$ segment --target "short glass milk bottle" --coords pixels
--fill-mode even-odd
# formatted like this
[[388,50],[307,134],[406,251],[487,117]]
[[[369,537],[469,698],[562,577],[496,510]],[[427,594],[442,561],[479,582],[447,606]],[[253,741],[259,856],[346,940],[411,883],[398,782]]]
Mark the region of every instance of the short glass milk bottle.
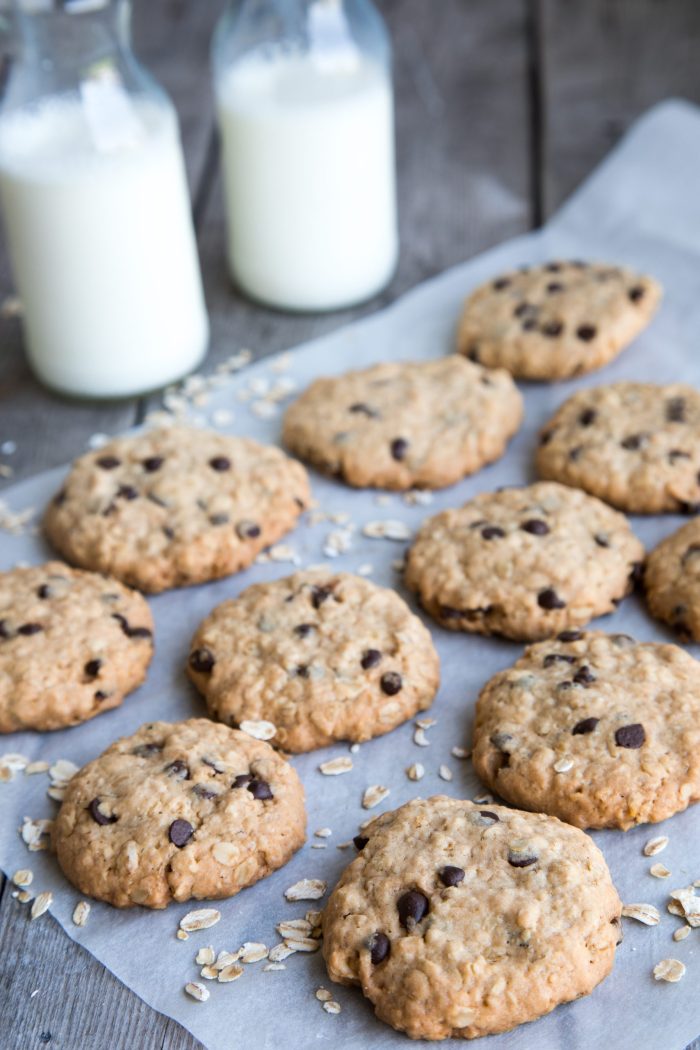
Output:
[[129,43],[130,0],[15,0],[20,46],[0,109],[0,194],[16,284],[23,307],[26,347],[33,370],[49,387],[78,396],[114,397],[133,394],[174,381],[198,365],[207,349],[209,332],[176,113],[169,99],[134,58]]
[[331,310],[365,300],[382,289],[395,270],[398,252],[390,43],[382,20],[369,0],[231,0],[215,34],[213,49],[214,82],[223,152],[223,178],[228,227],[228,258],[233,281],[252,297],[268,304],[290,310]]

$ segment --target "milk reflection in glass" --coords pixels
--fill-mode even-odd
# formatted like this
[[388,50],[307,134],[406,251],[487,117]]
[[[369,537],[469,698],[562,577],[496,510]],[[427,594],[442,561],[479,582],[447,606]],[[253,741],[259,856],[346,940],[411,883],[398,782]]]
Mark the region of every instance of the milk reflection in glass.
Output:
[[89,105],[75,96],[57,97],[9,113],[0,119],[0,191],[16,282],[24,309],[25,334],[30,361],[42,380],[57,389],[98,396],[124,395],[159,385],[184,374],[202,359],[208,340],[208,328],[176,118],[169,107],[149,101],[129,100],[128,123],[121,122],[116,139],[92,120]]
[[257,299],[292,309],[328,309],[358,301],[378,291],[390,277],[397,260],[397,243],[393,135],[393,100],[389,73],[366,57],[320,61],[312,54],[252,53],[240,59],[220,76],[217,87],[219,120],[222,135],[224,183],[229,226],[229,264],[235,281]]

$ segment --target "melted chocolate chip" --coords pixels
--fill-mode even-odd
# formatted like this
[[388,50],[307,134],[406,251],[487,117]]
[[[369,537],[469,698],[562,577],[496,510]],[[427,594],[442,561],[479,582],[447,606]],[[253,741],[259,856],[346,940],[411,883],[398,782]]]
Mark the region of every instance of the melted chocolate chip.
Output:
[[108,698],[110,694],[102,690],[96,690],[94,694],[94,700],[98,702],[98,703],[103,701]]
[[391,454],[394,460],[401,461],[405,458],[410,443],[405,439],[400,437],[393,440],[390,446]]
[[27,623],[20,626],[17,633],[24,636],[31,636],[43,631],[43,625],[36,623]]
[[382,655],[381,651],[374,649],[366,649],[361,658],[361,665],[364,670],[370,669],[378,665],[382,659]]
[[301,664],[296,666],[294,672],[298,677],[307,678],[309,677],[309,666],[307,665]]
[[576,673],[573,678],[574,683],[587,687],[596,681],[596,678],[587,665],[583,665]]
[[681,397],[674,397],[669,400],[666,405],[666,418],[668,422],[685,422],[685,400]]
[[623,726],[617,729],[615,733],[615,742],[617,746],[630,749],[640,749],[645,742],[646,736],[643,725],[636,723]]
[[565,608],[567,603],[561,599],[553,588],[546,588],[538,594],[537,600],[540,607],[545,610],[550,611]]
[[364,403],[358,402],[350,406],[348,410],[352,413],[365,415],[369,418],[377,418],[379,414],[376,410]]
[[139,493],[133,486],[125,484],[118,487],[116,497],[130,501],[138,498]]
[[546,284],[546,290],[549,294],[560,292],[564,290],[564,286],[561,282],[556,281]]
[[176,847],[181,848],[185,846],[189,841],[194,833],[194,828],[189,822],[183,819],[177,819],[171,823],[169,830],[169,839]]
[[219,793],[208,788],[203,784],[196,784],[192,789],[193,793],[198,797],[205,800],[210,800],[217,797]]
[[237,535],[242,539],[253,539],[259,537],[261,533],[261,528],[256,522],[245,520],[238,523],[235,528]]
[[9,638],[9,634],[7,626],[6,621],[0,619],[0,638],[5,639]]
[[478,346],[474,345],[468,348],[466,355],[469,360],[475,363],[480,363],[480,358],[478,348]]
[[307,637],[315,631],[314,625],[306,623],[302,623],[294,627],[294,632],[298,637],[303,638]]
[[576,663],[576,657],[571,655],[556,653],[550,653],[545,656],[542,667],[547,668],[559,662],[570,664]]
[[240,774],[235,777],[232,783],[232,788],[236,789],[240,788],[245,787],[251,782],[253,778],[249,772],[245,774]]
[[683,450],[677,449],[673,449],[669,451],[667,458],[671,464],[675,463],[679,459],[687,459],[691,458],[689,453]]
[[332,595],[332,587],[313,585],[311,588],[311,602],[314,609],[319,609],[322,604]]
[[139,757],[148,757],[162,751],[162,745],[154,742],[150,742],[148,743],[142,744],[133,749],[132,754]]
[[118,819],[117,815],[106,816],[99,808],[101,801],[99,797],[93,798],[88,807],[89,812],[94,821],[101,826],[116,823]]
[[521,326],[523,331],[531,331],[537,328],[537,322],[533,317],[528,317],[523,321]]
[[177,759],[165,766],[163,772],[171,778],[177,781],[187,780],[191,779],[191,774],[186,762],[180,759]]
[[511,279],[507,277],[501,277],[493,281],[492,285],[493,289],[498,291],[503,289],[507,287],[511,284]]
[[228,513],[216,513],[209,516],[209,521],[211,525],[216,526],[221,526],[227,524],[230,520]]
[[485,822],[486,824],[491,825],[500,822],[500,818],[496,814],[491,811],[479,811],[479,817],[481,818],[481,822]]
[[587,408],[582,411],[579,417],[579,424],[583,426],[590,426],[594,422],[597,417],[597,411],[591,408]]
[[357,835],[353,837],[353,842],[355,846],[358,851],[362,851],[366,845],[369,840],[368,837],[361,835]]
[[528,867],[536,863],[539,858],[534,852],[509,849],[507,859],[509,864],[516,868],[523,868]]
[[570,461],[575,462],[579,459],[583,450],[583,447],[579,445],[574,447],[569,450],[568,457]]
[[37,597],[42,600],[45,600],[51,597],[51,592],[50,587],[46,584],[41,584],[37,589]]
[[152,633],[150,629],[145,627],[134,627],[130,626],[126,618],[122,615],[114,612],[111,617],[118,622],[124,634],[130,638],[148,638],[152,637]]
[[214,656],[208,648],[200,648],[193,651],[190,656],[189,661],[190,666],[195,672],[202,673],[211,673],[215,665],[215,660]]
[[505,535],[505,531],[501,528],[497,526],[491,526],[489,525],[481,530],[481,535],[483,539],[488,540],[499,538],[503,538]]
[[513,312],[514,316],[519,317],[523,316],[528,313],[533,309],[528,302],[521,302],[515,307]]
[[402,689],[402,678],[397,672],[392,671],[384,673],[380,681],[380,685],[383,692],[387,695],[392,696],[397,694]]
[[572,735],[585,735],[593,732],[599,723],[599,719],[595,717],[588,717],[576,723],[572,730]]
[[160,469],[164,461],[163,456],[153,456],[145,459],[142,464],[145,471],[149,473],[153,473]]
[[112,470],[116,468],[120,465],[120,461],[116,456],[105,455],[97,458],[96,462],[99,467],[104,470]]
[[597,545],[602,548],[609,548],[610,544],[607,536],[601,533],[593,535],[594,540]]
[[550,531],[550,529],[546,522],[540,519],[529,519],[522,523],[520,527],[522,530],[534,535],[541,536],[547,535]]
[[97,677],[103,665],[102,660],[96,658],[86,662],[84,666],[84,672],[87,677],[93,678]]
[[373,965],[378,965],[390,956],[391,948],[391,944],[389,939],[385,933],[378,931],[371,935],[368,942],[368,947],[370,951],[370,957]]
[[561,264],[558,262],[550,262],[545,266],[545,270],[551,272],[560,272],[562,268]]
[[638,286],[634,286],[628,290],[628,297],[630,301],[635,303],[640,301],[644,297],[645,293],[645,288],[642,286],[636,285]]
[[415,890],[410,890],[403,894],[397,901],[397,907],[400,923],[404,928],[411,929],[421,921],[429,911],[429,902],[427,897],[419,891]]
[[622,448],[633,451],[638,450],[642,445],[645,436],[641,434],[635,434],[627,437],[620,442]]
[[458,885],[465,879],[465,871],[459,867],[451,865],[447,865],[439,871],[439,877],[444,886],[449,887],[453,887]]
[[224,456],[215,456],[209,460],[209,466],[214,470],[218,472],[227,472],[231,467],[231,462],[229,458]]
[[576,331],[577,337],[583,341],[588,342],[594,339],[597,333],[597,329],[594,325],[588,324],[583,324],[578,327]]
[[561,321],[550,321],[541,326],[541,330],[543,334],[549,337],[558,337],[563,331],[564,327]]
[[247,790],[251,793],[256,800],[268,800],[273,798],[273,794],[269,785],[266,781],[255,778],[250,780],[247,786]]
[[558,640],[567,643],[580,640],[583,636],[583,632],[576,629],[561,631],[557,636]]

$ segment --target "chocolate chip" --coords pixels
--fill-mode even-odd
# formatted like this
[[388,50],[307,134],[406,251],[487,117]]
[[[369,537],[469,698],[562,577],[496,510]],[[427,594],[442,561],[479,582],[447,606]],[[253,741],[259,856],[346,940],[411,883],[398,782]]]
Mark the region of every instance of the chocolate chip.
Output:
[[391,671],[385,673],[380,680],[381,690],[387,695],[392,696],[397,694],[402,689],[402,677],[396,672]]
[[576,673],[573,678],[574,683],[587,687],[596,681],[596,678],[587,665],[583,665]]
[[551,262],[545,266],[545,270],[551,272],[560,272],[562,268],[561,264],[557,262]]
[[370,957],[373,965],[378,965],[390,956],[391,944],[389,939],[385,933],[378,931],[371,935],[368,941],[368,947],[370,951]]
[[640,749],[645,742],[646,736],[643,724],[635,723],[619,727],[615,733],[615,742],[617,746],[630,749]]
[[359,402],[360,403],[355,403],[349,407],[349,412],[357,414],[362,414],[370,418],[374,418],[378,417],[379,413],[365,403]]
[[122,614],[116,613],[110,614],[119,624],[124,634],[130,638],[148,638],[152,637],[152,633],[150,629],[145,627],[131,627],[126,618]]
[[671,449],[668,454],[668,458],[669,462],[674,463],[679,459],[687,459],[691,458],[690,453],[683,450],[677,449]]
[[163,499],[153,492],[146,492],[146,498],[155,505],[164,508],[168,508],[168,503]]
[[130,501],[136,499],[140,493],[131,485],[124,484],[119,486],[117,490],[116,497],[125,499]]
[[599,533],[594,535],[594,540],[597,545],[602,548],[609,548],[610,545],[608,537],[605,534]]
[[149,742],[138,746],[132,750],[132,754],[139,757],[148,757],[162,751],[162,745],[155,742]]
[[508,863],[515,868],[524,868],[536,863],[539,858],[535,853],[529,850],[523,850],[509,849],[507,857]]
[[546,291],[549,293],[555,293],[560,292],[564,290],[564,285],[560,282],[554,281],[546,284]]
[[486,540],[491,540],[497,538],[503,538],[505,535],[505,531],[501,528],[497,526],[487,526],[481,530],[481,537]]
[[363,669],[368,670],[378,665],[382,659],[382,655],[381,651],[374,649],[366,649],[361,658],[361,665]]
[[390,447],[392,458],[398,461],[402,461],[405,457],[410,443],[405,439],[400,437],[392,440]]
[[84,672],[89,678],[93,678],[97,677],[103,665],[101,660],[96,658],[86,662],[84,666]]
[[268,800],[273,798],[273,794],[269,784],[265,781],[254,777],[247,786],[247,790],[252,794],[255,799],[260,800]]
[[597,333],[597,329],[594,325],[588,324],[583,324],[578,327],[575,334],[583,341],[588,342],[594,339]]
[[94,694],[94,698],[96,702],[101,702],[108,698],[109,694],[108,692],[101,690],[96,690]]
[[89,812],[93,819],[98,825],[103,826],[110,824],[116,823],[119,818],[115,815],[108,816],[101,812],[99,806],[101,801],[99,797],[95,797],[90,803],[88,807]]
[[53,506],[61,506],[64,504],[67,497],[67,494],[65,490],[60,490],[56,495],[53,500]]
[[627,450],[631,450],[635,451],[639,449],[645,439],[645,435],[641,434],[635,434],[627,437],[620,442],[621,446],[622,447]]
[[699,553],[700,553],[700,543],[692,543],[686,550],[682,556],[681,560],[683,564],[692,557]]
[[208,788],[203,784],[197,784],[191,789],[196,796],[205,800],[210,800],[217,797],[219,793]]
[[108,455],[100,456],[96,461],[97,465],[102,469],[107,470],[112,470],[116,468],[120,465],[120,461],[117,457]]
[[526,318],[522,323],[522,331],[531,331],[537,328],[537,321],[533,318]]
[[261,528],[256,522],[245,520],[238,523],[235,528],[237,535],[242,539],[253,539],[259,537],[261,533]]
[[219,526],[227,524],[230,520],[229,514],[225,513],[216,513],[209,516],[209,521],[211,525],[215,526]]
[[332,593],[332,587],[313,585],[311,588],[311,602],[314,609],[319,609],[322,603],[330,597]]
[[236,789],[245,787],[254,779],[250,773],[240,774],[235,777],[232,783],[232,788]]
[[576,663],[576,656],[557,653],[550,653],[545,656],[542,667],[547,668],[559,662],[570,664]]
[[520,525],[522,530],[534,535],[541,536],[547,535],[550,531],[550,529],[546,522],[540,519],[529,519]]
[[681,397],[674,397],[667,402],[666,409],[666,418],[668,422],[685,422],[685,400]]
[[313,633],[315,629],[314,625],[306,623],[302,623],[294,627],[294,632],[298,637],[303,638],[308,636]]
[[576,629],[568,630],[560,632],[557,636],[558,640],[567,643],[580,640],[583,636],[583,632]]
[[645,293],[645,288],[642,286],[636,285],[638,286],[634,286],[628,290],[628,297],[631,301],[635,303],[640,301],[644,297]]
[[145,459],[142,464],[146,472],[152,473],[160,469],[164,461],[163,457],[159,456],[153,456]]
[[202,759],[202,763],[206,765],[213,770],[215,774],[222,774],[226,770],[221,766],[214,760],[210,758],[203,756]]
[[553,588],[546,588],[538,594],[537,600],[540,607],[548,611],[565,608],[567,603],[561,599]]
[[588,717],[576,723],[572,730],[572,735],[585,735],[594,731],[600,720],[595,717]]
[[513,312],[514,316],[519,317],[523,316],[531,311],[532,308],[529,303],[525,302],[521,302],[515,307]]
[[9,632],[7,626],[6,621],[0,619],[0,638],[5,639],[9,638]]
[[507,277],[501,277],[493,281],[492,285],[493,289],[498,291],[503,289],[507,287],[511,284],[511,279]]
[[629,577],[634,587],[638,587],[643,582],[644,576],[644,563],[640,561],[632,563],[629,575]]
[[488,825],[492,825],[498,822],[500,822],[500,818],[496,814],[491,811],[479,811],[480,822],[484,822]]
[[541,330],[543,334],[549,337],[554,337],[559,336],[562,332],[564,327],[561,321],[551,321],[542,325]]
[[515,748],[516,743],[514,738],[510,733],[502,732],[496,732],[490,735],[490,742],[498,749],[505,754],[510,754]]
[[552,439],[554,435],[554,428],[553,430],[545,431],[540,434],[539,439],[539,444],[541,447],[549,444]]
[[410,890],[403,894],[397,901],[397,907],[400,924],[405,928],[410,930],[422,920],[429,911],[429,902],[427,897],[419,891],[415,890]]
[[231,466],[231,462],[229,458],[224,456],[217,456],[209,459],[209,466],[214,470],[218,472],[224,472],[229,470]]
[[18,634],[25,636],[29,636],[34,635],[43,631],[43,626],[37,623],[27,623],[22,625],[18,629]]
[[165,766],[163,772],[171,778],[177,781],[187,780],[191,779],[191,774],[186,762],[180,759],[177,759]]
[[215,664],[215,660],[214,656],[208,648],[199,648],[191,653],[189,660],[190,667],[196,672],[201,673],[210,673],[213,669]]
[[458,885],[465,879],[465,871],[459,867],[451,865],[447,865],[439,871],[439,877],[444,886],[449,887],[453,887]]
[[588,408],[583,410],[579,416],[579,424],[583,426],[590,426],[594,422],[597,417],[597,411],[591,408]]
[[193,826],[187,821],[183,819],[177,819],[171,823],[169,830],[169,839],[176,847],[181,848],[185,846],[191,838],[194,832]]
[[358,851],[362,851],[366,845],[369,840],[366,836],[358,835],[353,837],[353,842],[355,846]]
[[46,584],[41,584],[37,589],[37,595],[39,599],[44,600],[48,599],[51,595],[50,587]]
[[170,526],[165,526],[162,528],[162,532],[168,540],[172,540],[175,536],[175,532]]
[[309,676],[309,665],[297,665],[293,672],[299,677],[306,678],[310,677]]
[[473,345],[468,348],[466,355],[468,359],[475,363],[479,363],[480,361],[478,346]]
[[568,457],[570,461],[575,462],[579,459],[583,450],[583,447],[579,445],[574,447],[569,450]]

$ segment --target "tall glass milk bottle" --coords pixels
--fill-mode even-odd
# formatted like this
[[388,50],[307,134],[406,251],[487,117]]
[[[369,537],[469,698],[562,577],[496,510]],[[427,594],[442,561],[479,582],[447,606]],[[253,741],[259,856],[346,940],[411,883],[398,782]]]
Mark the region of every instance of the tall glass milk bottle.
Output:
[[213,47],[214,83],[222,145],[224,194],[228,225],[228,258],[233,281],[253,298],[286,310],[331,310],[361,301],[380,291],[394,272],[398,254],[392,89],[389,40],[381,18],[369,0],[231,0],[216,32]]
[[116,397],[155,388],[184,375],[201,361],[208,344],[208,325],[177,120],[172,103],[134,58],[129,45],[130,0],[15,0],[21,44],[0,110],[0,193],[15,280],[23,308],[26,349],[35,373],[51,388],[79,396]]

